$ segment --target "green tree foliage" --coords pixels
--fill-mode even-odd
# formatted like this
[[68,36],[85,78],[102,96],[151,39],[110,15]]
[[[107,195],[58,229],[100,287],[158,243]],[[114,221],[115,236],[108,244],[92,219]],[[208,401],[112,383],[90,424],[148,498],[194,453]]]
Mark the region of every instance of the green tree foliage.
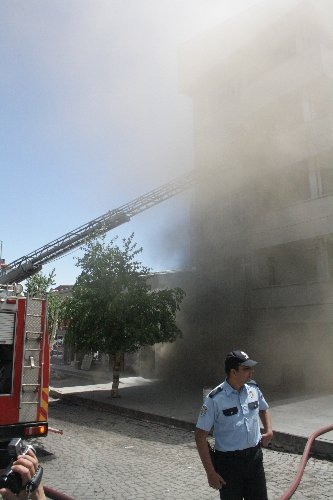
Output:
[[25,294],[34,297],[42,297],[48,295],[48,326],[49,336],[51,343],[54,339],[58,323],[62,318],[62,311],[63,297],[61,296],[50,293],[50,287],[55,285],[55,268],[47,275],[40,272],[28,278],[25,284]]
[[49,331],[50,347],[51,347],[56,337],[56,333],[60,323],[64,320],[64,301],[65,297],[63,295],[59,295],[54,293],[49,293],[48,298],[48,327]]
[[41,272],[35,274],[27,279],[25,285],[25,295],[29,295],[33,297],[40,296],[44,296],[55,283],[54,279],[55,277],[55,269],[53,269],[47,276]]
[[182,334],[176,323],[176,315],[185,293],[179,288],[163,290],[152,290],[148,282],[150,270],[137,260],[137,255],[143,251],[133,242],[134,234],[128,238],[123,239],[121,247],[116,244],[116,238],[107,245],[103,239],[87,243],[84,256],[78,260],[77,266],[83,269],[73,288],[71,297],[66,300],[65,315],[68,322],[68,332],[65,339],[83,353],[101,352],[107,353],[117,361],[120,353],[133,352],[144,346],[162,342],[172,342]]

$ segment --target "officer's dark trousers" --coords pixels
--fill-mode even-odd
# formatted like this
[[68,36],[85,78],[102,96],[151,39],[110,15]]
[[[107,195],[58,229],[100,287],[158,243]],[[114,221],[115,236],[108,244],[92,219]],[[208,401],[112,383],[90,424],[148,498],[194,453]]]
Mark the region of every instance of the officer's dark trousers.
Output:
[[265,474],[263,464],[263,455],[260,446],[246,450],[231,452],[216,452],[216,470],[222,477],[226,481],[226,485],[220,490],[220,497],[224,500],[267,500],[267,494]]

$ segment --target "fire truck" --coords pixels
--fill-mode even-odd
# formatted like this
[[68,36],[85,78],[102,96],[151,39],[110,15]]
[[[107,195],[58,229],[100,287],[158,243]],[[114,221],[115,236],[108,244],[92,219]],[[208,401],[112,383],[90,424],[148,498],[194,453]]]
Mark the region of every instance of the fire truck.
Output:
[[99,217],[5,266],[1,265],[0,274],[0,443],[15,437],[29,438],[46,435],[48,431],[48,395],[50,364],[49,347],[49,338],[47,328],[47,298],[26,297],[22,295],[23,288],[20,282],[40,271],[43,265],[60,257],[90,240],[105,233],[129,220],[134,216],[170,198],[192,186],[197,177],[197,173],[192,171],[134,200]]
[[48,430],[47,416],[48,406],[49,364],[49,351],[47,325],[47,298],[26,297],[22,295],[23,286],[19,284],[11,285],[0,285],[0,441],[4,442],[14,437],[28,438],[46,435]]

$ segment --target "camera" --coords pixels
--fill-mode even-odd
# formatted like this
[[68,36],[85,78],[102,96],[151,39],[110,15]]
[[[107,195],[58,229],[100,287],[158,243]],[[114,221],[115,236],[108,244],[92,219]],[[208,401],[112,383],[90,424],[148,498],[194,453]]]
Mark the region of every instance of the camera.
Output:
[[23,442],[21,438],[13,438],[8,444],[7,449],[7,453],[9,457],[10,462],[6,469],[0,476],[0,488],[7,488],[11,490],[14,494],[18,494],[22,489],[22,479],[20,475],[16,472],[12,471],[11,468],[13,463],[19,455],[25,455],[30,448],[36,454],[34,447]]

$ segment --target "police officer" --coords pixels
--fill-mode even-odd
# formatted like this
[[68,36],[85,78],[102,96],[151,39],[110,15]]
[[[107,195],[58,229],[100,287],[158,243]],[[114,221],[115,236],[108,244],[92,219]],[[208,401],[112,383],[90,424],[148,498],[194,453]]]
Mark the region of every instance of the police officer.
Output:
[[[268,410],[268,405],[256,383],[252,380],[253,368],[257,363],[244,352],[239,350],[234,350],[228,354],[225,360],[225,367],[226,377],[225,381],[210,392],[201,409],[197,423],[195,435],[197,447],[201,460],[206,471],[208,482],[211,487],[220,490],[220,498],[226,500],[267,500],[267,491],[261,446],[267,446],[273,436],[270,412]],[[208,449],[207,437],[212,428],[214,429],[215,447],[214,459]],[[263,425],[264,433],[260,433],[259,417]]]

